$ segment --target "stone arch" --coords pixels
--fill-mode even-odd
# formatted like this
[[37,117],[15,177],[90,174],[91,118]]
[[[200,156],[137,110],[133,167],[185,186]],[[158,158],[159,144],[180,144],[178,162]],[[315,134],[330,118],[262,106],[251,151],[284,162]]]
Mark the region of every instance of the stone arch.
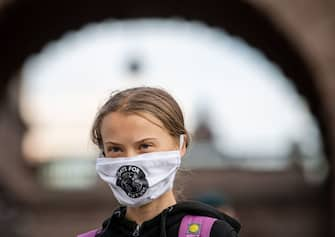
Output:
[[0,86],[0,98],[4,101],[3,93],[12,77],[22,65],[26,58],[33,54],[38,52],[49,42],[60,38],[65,32],[78,29],[85,24],[92,22],[98,22],[108,18],[124,19],[148,17],[158,17],[162,18],[177,17],[182,17],[187,20],[200,20],[211,26],[223,28],[229,33],[243,38],[252,46],[259,49],[272,61],[277,64],[296,86],[299,92],[306,97],[312,112],[318,120],[327,154],[331,159],[334,152],[331,147],[331,139],[334,133],[326,114],[329,110],[321,99],[317,78],[315,74],[301,52],[296,47],[297,42],[293,42],[286,34],[281,31],[278,24],[274,23],[273,19],[255,7],[256,3],[248,3],[244,1],[218,1],[214,0],[202,1],[193,1],[189,0],[179,1],[159,1],[147,0],[134,2],[130,0],[116,1],[103,0],[96,2],[85,0],[77,0],[69,1],[63,0],[53,1],[33,0],[21,1],[9,0],[4,6],[0,6]]

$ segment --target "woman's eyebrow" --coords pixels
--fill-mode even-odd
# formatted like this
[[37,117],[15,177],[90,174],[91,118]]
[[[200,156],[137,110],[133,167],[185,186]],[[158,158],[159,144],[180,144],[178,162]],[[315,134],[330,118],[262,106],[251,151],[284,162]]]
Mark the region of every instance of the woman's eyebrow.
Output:
[[[133,143],[135,143],[135,144],[143,142],[150,140],[156,140],[158,139],[153,137],[149,137],[147,138],[143,138]],[[105,144],[120,145],[120,146],[123,144],[119,143],[112,141],[106,141]]]
[[106,141],[105,144],[119,145],[123,145],[122,144],[111,141]]
[[139,143],[144,142],[148,140],[157,140],[157,138],[149,137],[148,138],[144,138],[135,142],[135,143]]

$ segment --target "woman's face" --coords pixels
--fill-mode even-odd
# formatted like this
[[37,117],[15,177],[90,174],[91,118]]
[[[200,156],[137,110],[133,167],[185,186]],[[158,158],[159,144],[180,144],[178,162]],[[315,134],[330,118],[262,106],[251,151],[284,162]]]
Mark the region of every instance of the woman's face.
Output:
[[[117,157],[130,157],[145,153],[160,151],[164,151],[177,150],[179,145],[177,139],[171,136],[159,119],[150,114],[145,112],[134,114],[135,113],[130,114],[119,112],[111,112],[103,118],[101,126],[101,132],[103,143],[104,153],[106,157],[116,158]],[[182,149],[181,155],[184,155],[186,149]]]

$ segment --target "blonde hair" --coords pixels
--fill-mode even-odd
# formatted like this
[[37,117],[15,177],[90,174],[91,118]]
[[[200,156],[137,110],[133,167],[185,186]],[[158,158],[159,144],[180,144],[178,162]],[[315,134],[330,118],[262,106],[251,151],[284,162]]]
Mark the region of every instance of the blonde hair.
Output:
[[169,93],[162,89],[150,87],[136,87],[120,91],[114,92],[98,111],[91,130],[91,138],[94,144],[96,144],[103,152],[103,142],[101,134],[101,126],[103,118],[108,114],[112,112],[118,112],[133,113],[144,112],[149,113],[159,119],[167,130],[170,135],[179,140],[180,135],[184,134],[185,136],[186,148],[189,144],[190,138],[184,124],[184,119],[182,111],[180,107],[176,101]]

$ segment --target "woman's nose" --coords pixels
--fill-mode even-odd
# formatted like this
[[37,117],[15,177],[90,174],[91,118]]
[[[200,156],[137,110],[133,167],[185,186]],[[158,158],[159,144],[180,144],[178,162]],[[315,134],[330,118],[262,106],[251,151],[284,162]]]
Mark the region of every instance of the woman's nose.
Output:
[[128,158],[138,155],[138,153],[133,149],[127,149],[126,153],[126,157]]

